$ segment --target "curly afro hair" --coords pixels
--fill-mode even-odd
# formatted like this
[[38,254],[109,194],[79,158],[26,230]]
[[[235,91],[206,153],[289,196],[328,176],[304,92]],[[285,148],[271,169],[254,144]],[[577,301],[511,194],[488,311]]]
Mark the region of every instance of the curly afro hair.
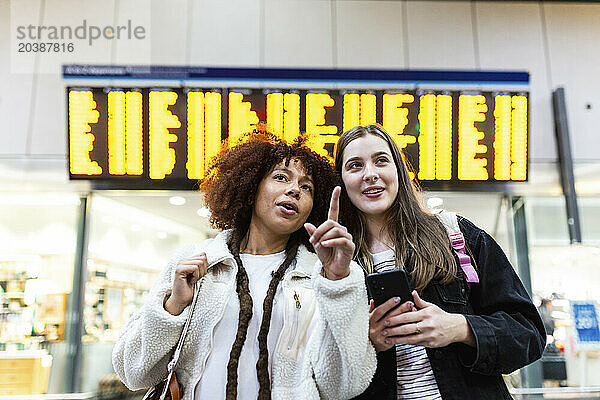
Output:
[[[314,184],[313,199],[313,207],[307,221],[317,226],[326,220],[331,196],[336,180],[332,166],[328,160],[306,147],[304,138],[299,138],[289,145],[263,129],[257,129],[246,136],[247,140],[231,149],[223,149],[208,168],[206,177],[199,186],[204,195],[205,202],[211,213],[210,223],[217,229],[236,229],[244,235],[249,227],[255,201],[260,183],[276,164],[285,161],[287,166],[292,158],[300,160],[307,174],[311,176]],[[293,233],[292,237],[312,249],[308,235],[303,228]]]

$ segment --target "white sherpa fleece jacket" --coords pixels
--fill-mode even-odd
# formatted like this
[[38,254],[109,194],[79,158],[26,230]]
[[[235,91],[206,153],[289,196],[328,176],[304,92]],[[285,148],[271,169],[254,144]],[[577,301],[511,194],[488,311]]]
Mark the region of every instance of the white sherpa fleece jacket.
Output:
[[[368,337],[368,303],[362,269],[355,262],[351,263],[349,276],[335,282],[321,276],[322,266],[317,256],[301,245],[294,263],[281,282],[285,305],[283,328],[273,355],[272,380],[272,399],[350,399],[366,389],[376,369],[376,355]],[[176,265],[180,260],[204,251],[207,255],[210,270],[201,280],[196,307],[175,373],[183,388],[183,400],[192,400],[211,348],[213,330],[222,317],[226,305],[231,296],[236,296],[235,279],[238,267],[227,246],[227,241],[230,231],[224,231],[215,238],[184,248],[170,260],[151,290],[143,307],[131,318],[123,329],[113,351],[112,358],[114,369],[126,386],[133,390],[151,387],[166,376],[167,364],[177,343],[189,312],[189,306],[178,316],[171,315],[162,307],[167,290],[171,289]],[[301,304],[299,309],[294,298],[295,293],[299,296]],[[252,365],[239,368],[256,368]]]

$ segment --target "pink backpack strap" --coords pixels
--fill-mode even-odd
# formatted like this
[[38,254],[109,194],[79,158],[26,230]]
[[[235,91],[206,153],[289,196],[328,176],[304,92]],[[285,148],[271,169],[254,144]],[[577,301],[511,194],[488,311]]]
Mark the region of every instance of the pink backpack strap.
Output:
[[446,229],[454,252],[457,256],[466,281],[469,283],[479,283],[479,277],[471,262],[471,259],[466,252],[466,246],[464,236],[459,227],[456,213],[440,210],[436,215],[440,220]]

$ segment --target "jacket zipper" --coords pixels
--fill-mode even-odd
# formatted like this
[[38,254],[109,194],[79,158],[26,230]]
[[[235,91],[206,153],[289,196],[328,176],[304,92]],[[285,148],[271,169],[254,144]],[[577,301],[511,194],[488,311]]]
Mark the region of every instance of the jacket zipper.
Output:
[[290,306],[293,310],[291,313],[293,314],[292,321],[291,329],[291,333],[288,338],[287,347],[288,351],[290,350],[295,338],[294,334],[297,330],[298,326],[299,315],[301,307],[300,297],[295,289],[294,294],[295,308],[290,302]]
[[[297,328],[299,316],[299,312],[301,307],[301,299],[299,295],[295,289],[294,291],[294,301],[295,305],[294,310],[295,311],[289,312],[288,308],[292,305],[288,305],[287,299],[283,298],[286,304],[284,316],[283,327],[285,327],[289,321],[290,317],[292,317],[292,328],[291,332],[294,332]],[[308,274],[294,270],[292,270],[285,275],[282,284],[285,286],[292,277],[306,277],[311,278]],[[289,350],[291,347],[294,337],[293,335],[289,335],[289,337],[286,343],[286,348]],[[283,335],[280,336],[275,347],[276,351],[278,349],[284,340]]]

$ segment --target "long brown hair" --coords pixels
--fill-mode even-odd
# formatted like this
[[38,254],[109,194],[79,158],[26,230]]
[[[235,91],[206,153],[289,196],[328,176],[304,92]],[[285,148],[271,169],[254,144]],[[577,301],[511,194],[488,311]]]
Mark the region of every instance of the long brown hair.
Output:
[[[451,282],[457,276],[458,268],[453,255],[446,229],[436,216],[426,211],[419,200],[417,185],[411,181],[408,168],[397,145],[384,129],[376,125],[356,126],[342,134],[336,146],[335,169],[341,182],[344,149],[354,140],[370,134],[383,139],[389,146],[398,173],[398,193],[391,207],[386,211],[383,229],[393,240],[397,268],[407,268],[416,290],[422,290],[433,280],[438,280],[444,284]],[[356,244],[355,257],[358,263],[369,273],[373,272],[373,261],[369,252],[364,215],[351,203],[344,185],[342,185],[340,220],[353,236]]]

